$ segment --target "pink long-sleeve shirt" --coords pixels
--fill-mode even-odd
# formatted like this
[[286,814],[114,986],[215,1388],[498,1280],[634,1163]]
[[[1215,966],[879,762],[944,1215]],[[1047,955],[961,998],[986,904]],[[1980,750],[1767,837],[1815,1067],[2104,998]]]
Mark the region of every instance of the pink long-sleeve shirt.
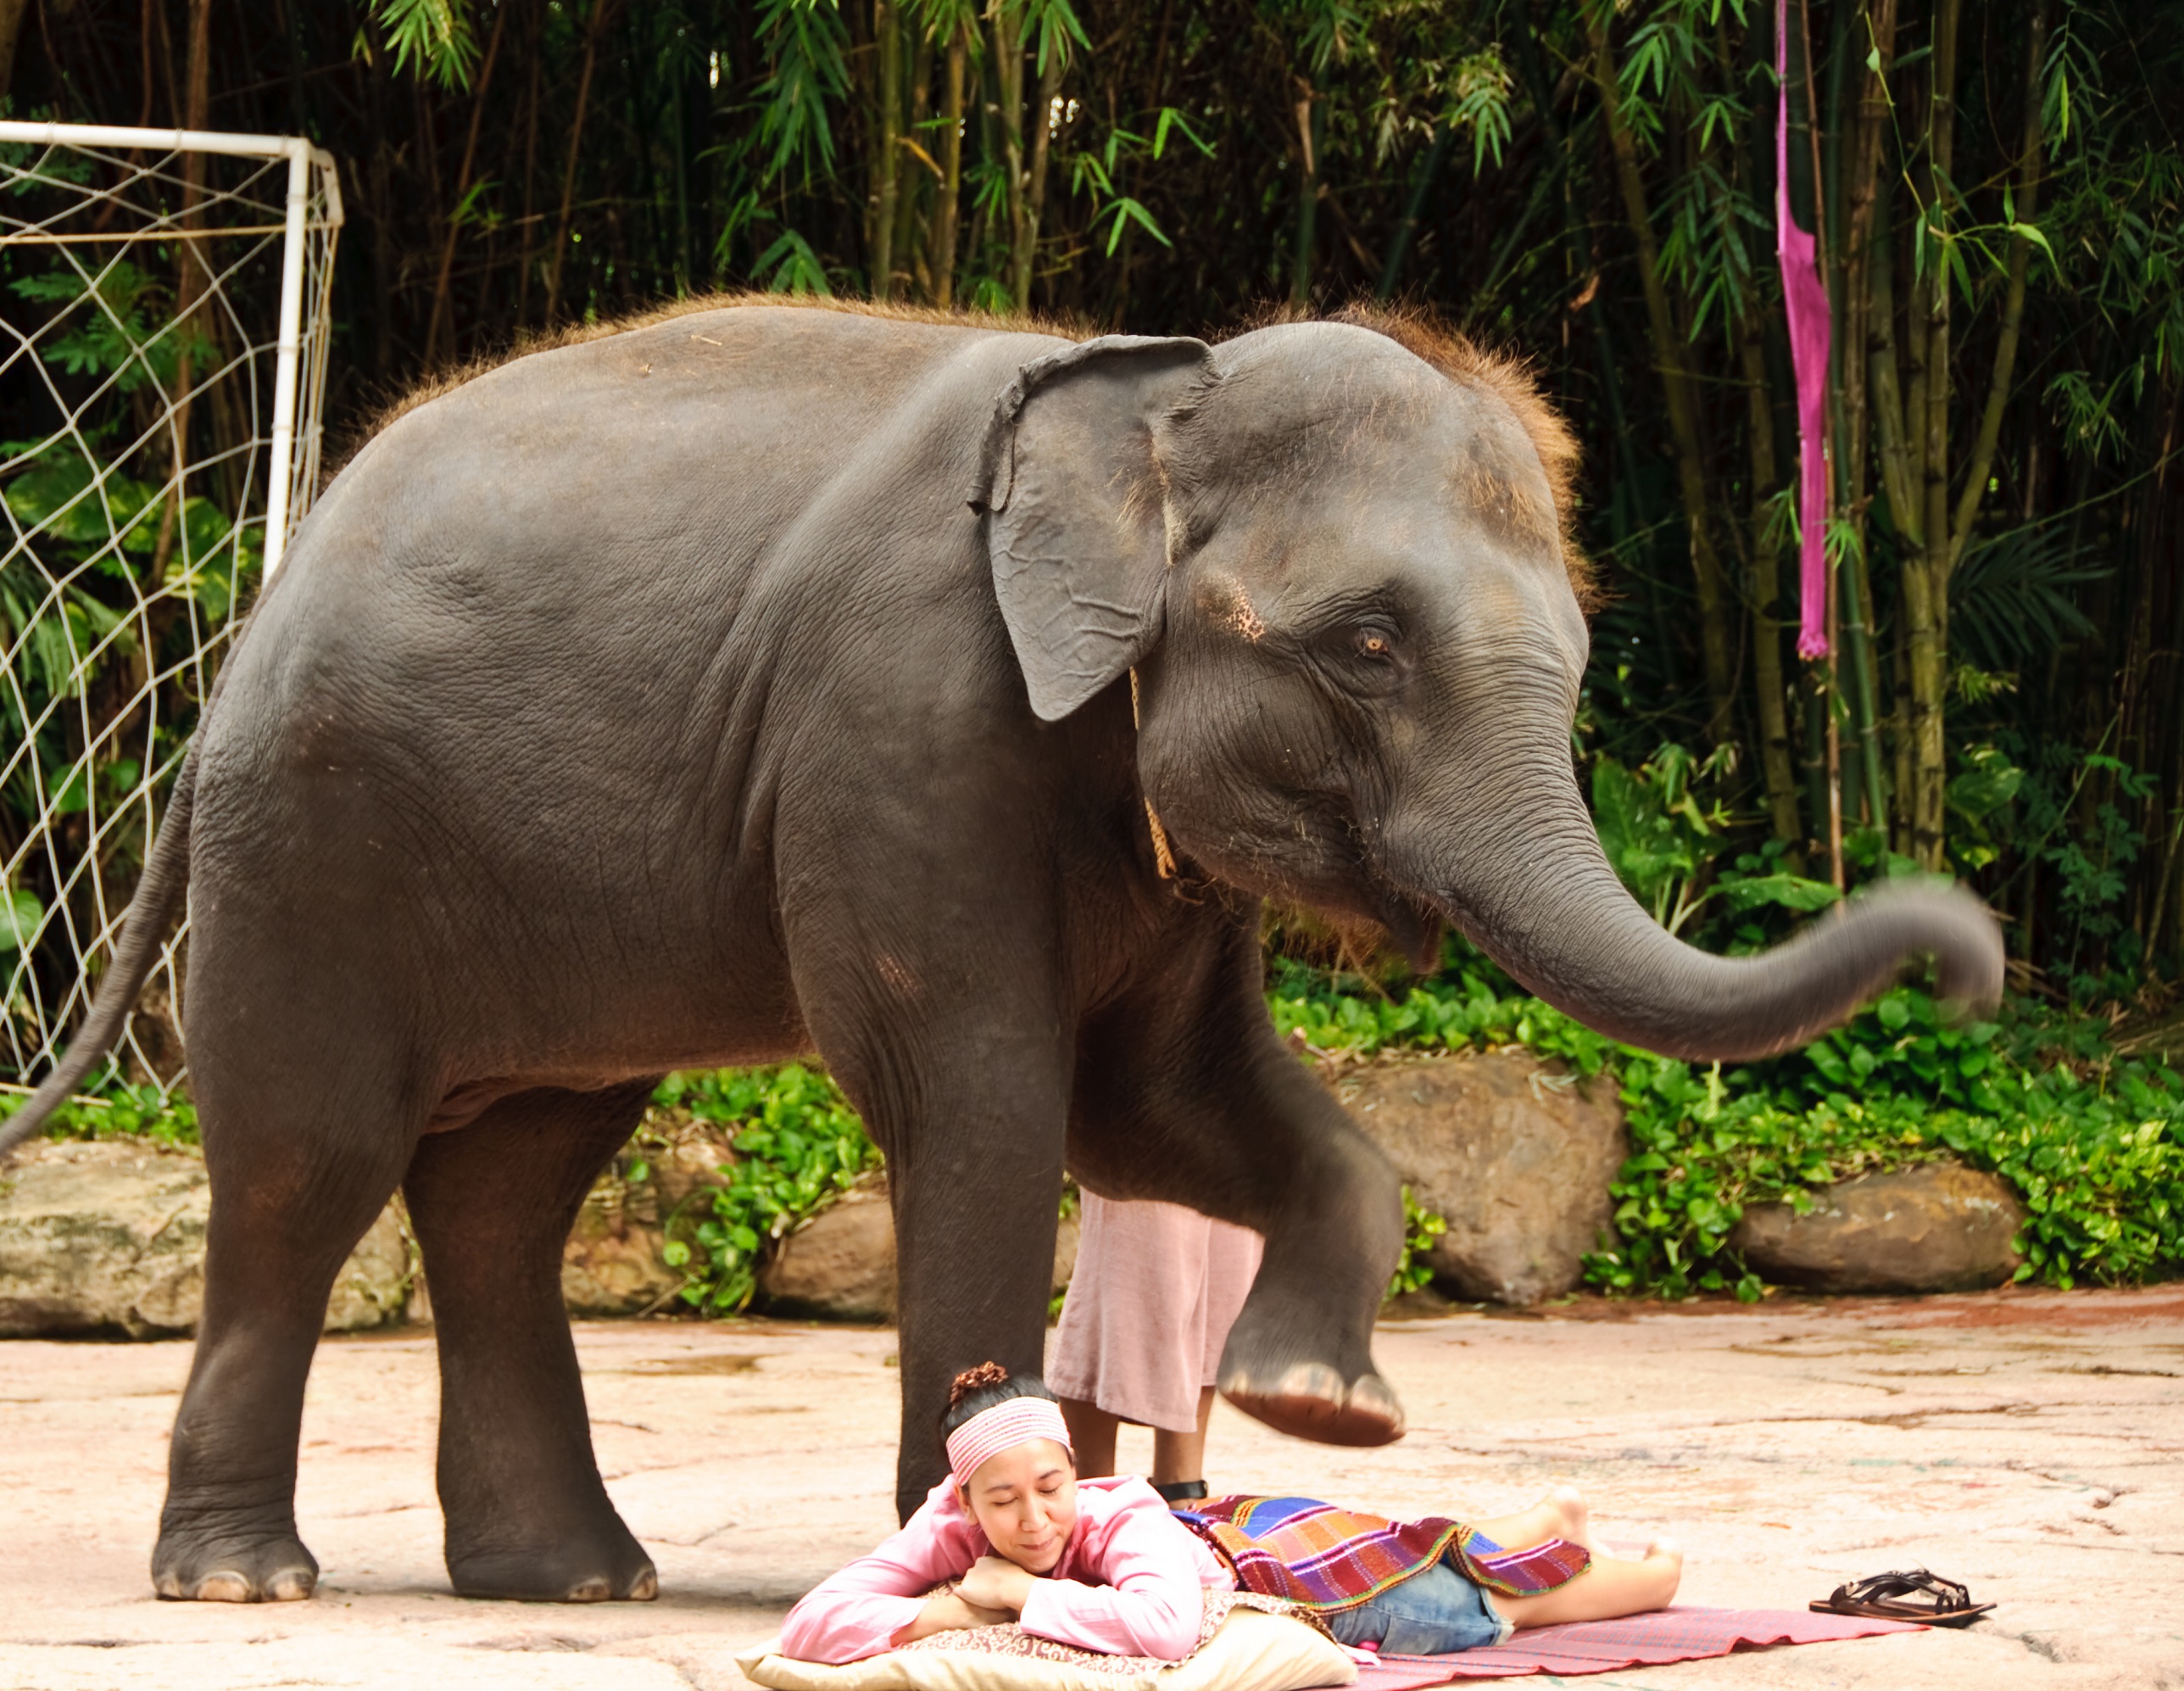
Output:
[[[1117,1476],[1077,1482],[1077,1519],[1060,1560],[1049,1576],[1035,1578],[1018,1620],[1034,1636],[1092,1650],[1178,1661],[1197,1644],[1204,1588],[1232,1589],[1234,1578],[1212,1550],[1174,1517],[1148,1482]],[[789,1613],[778,1649],[790,1659],[837,1666],[885,1652],[917,1617],[928,1592],[966,1573],[980,1557],[994,1553],[985,1534],[961,1505],[952,1481],[943,1480],[902,1529],[873,1552],[852,1562],[807,1594]]]

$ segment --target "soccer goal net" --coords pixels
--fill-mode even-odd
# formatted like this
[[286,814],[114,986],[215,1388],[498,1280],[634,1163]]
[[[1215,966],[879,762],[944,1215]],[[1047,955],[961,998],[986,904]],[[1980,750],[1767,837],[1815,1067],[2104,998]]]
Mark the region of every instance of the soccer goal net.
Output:
[[[343,212],[332,159],[299,138],[0,121],[0,496],[7,526],[0,546],[0,974],[7,981],[0,1084],[15,1091],[45,1072],[81,1023],[104,968],[203,700],[239,618],[272,572],[316,488],[333,254]],[[181,1076],[179,934],[170,939],[106,1077],[166,1093]]]

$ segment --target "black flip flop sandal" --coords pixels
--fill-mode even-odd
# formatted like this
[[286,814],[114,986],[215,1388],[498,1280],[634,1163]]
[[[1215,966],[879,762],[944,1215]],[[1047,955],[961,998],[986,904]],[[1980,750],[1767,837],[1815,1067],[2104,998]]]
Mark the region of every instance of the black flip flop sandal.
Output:
[[1838,1586],[1827,1600],[1810,1602],[1810,1610],[1862,1618],[1880,1618],[1951,1627],[1965,1626],[1995,1608],[1995,1604],[1972,1604],[1966,1587],[1919,1569],[1905,1571],[1891,1571]]

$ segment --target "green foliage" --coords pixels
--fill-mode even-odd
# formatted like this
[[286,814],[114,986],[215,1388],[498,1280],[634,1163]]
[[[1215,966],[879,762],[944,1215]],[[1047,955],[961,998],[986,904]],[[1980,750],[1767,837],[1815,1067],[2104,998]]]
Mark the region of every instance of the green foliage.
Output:
[[[85,1141],[142,1137],[165,1146],[198,1143],[198,1119],[193,1104],[180,1094],[164,1096],[157,1086],[115,1081],[97,1094],[85,1094],[62,1105],[49,1119],[43,1133],[49,1138]],[[0,1121],[12,1117],[29,1099],[28,1089],[0,1093]]]
[[407,72],[414,63],[418,75],[435,81],[450,90],[467,88],[476,70],[478,53],[465,0],[378,0],[372,16],[393,52],[396,74]]
[[1362,1056],[1392,1048],[1483,1050],[1515,1043],[1563,1060],[1581,1077],[1600,1073],[1613,1050],[1612,1043],[1541,1001],[1517,993],[1490,963],[1474,955],[1449,973],[1411,987],[1400,1002],[1383,991],[1368,996],[1334,989],[1320,972],[1279,962],[1269,1004],[1278,1033],[1316,1058],[1346,1052]]
[[[1269,997],[1277,1028],[1309,1057],[1515,1045],[1564,1061],[1580,1076],[1607,1071],[1619,1088],[1633,1151],[1613,1187],[1615,1239],[1586,1259],[1589,1282],[1612,1292],[1681,1297],[1708,1291],[1757,1298],[1763,1286],[1727,1244],[1748,1205],[1779,1201],[1808,1208],[1814,1187],[1948,1156],[2002,1176],[2028,1205],[2020,1278],[2057,1285],[2131,1281],[2184,1272],[2184,1076],[2161,1062],[2115,1059],[2095,1023],[2015,1007],[2008,1021],[1950,1025],[1930,995],[1910,985],[1892,990],[1845,1026],[1778,1060],[1724,1071],[1614,1045],[1521,991],[1457,941],[1446,972],[1411,987],[1401,1000],[1279,959]],[[1424,1244],[1413,1237],[1404,1258],[1408,1269]]]
[[[1607,859],[1633,895],[1670,934],[1679,934],[1707,903],[1719,897],[1727,913],[1741,914],[1770,907],[1797,913],[1824,907],[1839,896],[1832,886],[1789,873],[1780,867],[1781,848],[1736,856],[1734,867],[1723,868],[1736,823],[1717,785],[1734,767],[1734,746],[1725,744],[1702,760],[1675,743],[1668,743],[1634,772],[1605,752],[1595,757],[1592,780],[1593,815]],[[1700,789],[1715,790],[1702,803]]]
[[1446,1233],[1447,1224],[1443,1217],[1418,1207],[1407,1185],[1401,1190],[1405,1217],[1403,1250],[1386,1295],[1390,1300],[1425,1287],[1432,1279],[1432,1269],[1427,1259],[1435,1240]]
[[710,1193],[710,1214],[697,1222],[689,1239],[671,1237],[666,1250],[669,1264],[689,1270],[689,1281],[680,1294],[687,1303],[708,1313],[733,1313],[748,1307],[764,1257],[786,1234],[881,1165],[880,1153],[832,1079],[798,1063],[764,1069],[669,1074],[653,1095],[655,1109],[677,1111],[727,1130],[735,1160],[722,1166],[727,1183]]

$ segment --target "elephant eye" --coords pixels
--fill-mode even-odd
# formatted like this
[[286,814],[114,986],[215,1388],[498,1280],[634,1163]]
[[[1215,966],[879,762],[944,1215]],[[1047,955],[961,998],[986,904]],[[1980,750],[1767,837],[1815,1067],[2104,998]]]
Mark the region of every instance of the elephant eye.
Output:
[[1393,656],[1395,647],[1394,637],[1387,629],[1377,626],[1367,625],[1357,629],[1353,637],[1356,651],[1362,656],[1375,660],[1385,660]]

